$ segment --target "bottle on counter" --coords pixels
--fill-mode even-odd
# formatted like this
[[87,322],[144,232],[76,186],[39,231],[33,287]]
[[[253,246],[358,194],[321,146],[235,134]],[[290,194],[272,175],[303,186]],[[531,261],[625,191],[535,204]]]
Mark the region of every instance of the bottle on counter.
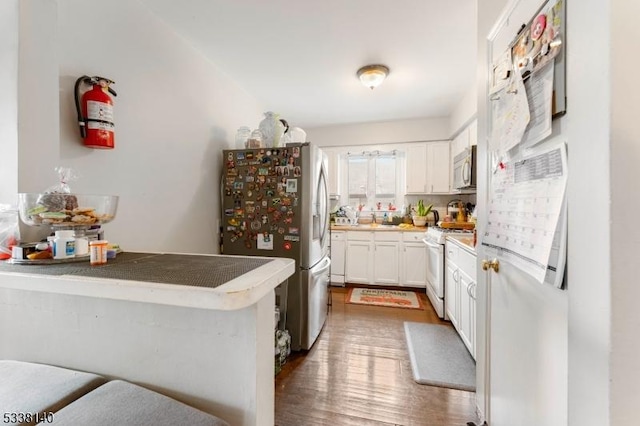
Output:
[[102,265],[107,263],[107,249],[108,241],[104,240],[97,240],[89,242],[90,262],[91,265]]
[[75,257],[75,245],[74,230],[60,230],[55,232],[55,236],[53,240],[53,255],[54,259],[62,259],[71,258]]

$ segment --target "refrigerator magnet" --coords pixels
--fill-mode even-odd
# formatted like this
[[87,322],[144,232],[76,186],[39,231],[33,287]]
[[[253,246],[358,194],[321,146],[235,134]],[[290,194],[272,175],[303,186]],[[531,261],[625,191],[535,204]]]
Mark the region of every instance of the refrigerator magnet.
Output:
[[290,234],[297,235],[299,234],[299,228],[295,227],[289,227],[288,233]]
[[296,158],[300,156],[300,147],[293,147],[292,149],[292,153],[293,157],[297,157]]
[[286,182],[286,192],[290,193],[294,193],[297,192],[297,179],[287,179]]
[[299,242],[300,241],[300,237],[296,235],[285,235],[284,238],[285,241]]
[[273,236],[274,235],[265,233],[261,237],[257,239],[257,248],[261,250],[273,250]]
[[245,158],[245,153],[243,152],[238,152],[236,156],[236,159],[239,160],[244,160]]

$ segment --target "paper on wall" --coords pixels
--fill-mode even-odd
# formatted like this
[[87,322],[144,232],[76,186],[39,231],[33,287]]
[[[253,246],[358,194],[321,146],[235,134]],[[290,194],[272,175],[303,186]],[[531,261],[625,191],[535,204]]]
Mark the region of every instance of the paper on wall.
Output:
[[526,89],[528,100],[530,115],[530,121],[526,129],[522,139],[523,148],[528,148],[532,147],[546,138],[552,133],[553,84],[554,76],[554,63],[552,60],[543,68],[533,73],[524,84]]
[[521,74],[517,69],[514,69],[511,83],[492,95],[490,99],[492,103],[492,132],[490,149],[497,151],[501,156],[520,142],[530,119],[529,107],[526,90]]
[[[555,238],[564,202],[567,177],[567,160],[565,143],[560,143],[548,148],[542,152],[514,161],[507,162],[493,174],[489,190],[488,217],[487,226],[481,240],[481,244],[490,249],[497,249],[500,256],[529,274],[541,283],[545,281],[552,253],[552,249],[562,247],[563,241]],[[548,278],[554,280],[554,285],[558,286],[556,276]],[[563,264],[556,264],[556,268],[565,268]],[[560,231],[564,232],[565,227],[561,227]],[[560,276],[559,281],[561,286],[562,281]]]

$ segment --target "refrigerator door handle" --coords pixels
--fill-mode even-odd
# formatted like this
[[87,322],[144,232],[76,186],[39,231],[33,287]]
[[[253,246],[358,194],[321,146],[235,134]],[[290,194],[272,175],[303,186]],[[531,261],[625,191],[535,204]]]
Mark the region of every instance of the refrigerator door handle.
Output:
[[320,238],[321,244],[324,244],[325,239],[327,236],[329,228],[329,204],[326,197],[328,193],[327,188],[327,183],[326,179],[325,170],[323,166],[321,166],[318,184],[317,193],[317,201],[316,210],[321,217],[321,229]]
[[327,272],[330,268],[331,262],[330,258],[327,256],[322,260],[321,260],[317,266],[313,268],[312,268],[311,272],[314,277],[317,276],[321,275]]

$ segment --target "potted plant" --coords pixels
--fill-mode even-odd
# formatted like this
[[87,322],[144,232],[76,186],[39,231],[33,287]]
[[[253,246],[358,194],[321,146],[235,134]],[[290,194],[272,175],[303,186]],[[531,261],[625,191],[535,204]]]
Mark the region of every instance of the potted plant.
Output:
[[413,222],[415,226],[425,226],[427,221],[427,216],[430,212],[432,208],[432,204],[425,206],[423,200],[418,200],[416,208],[414,210],[414,215],[412,216]]

